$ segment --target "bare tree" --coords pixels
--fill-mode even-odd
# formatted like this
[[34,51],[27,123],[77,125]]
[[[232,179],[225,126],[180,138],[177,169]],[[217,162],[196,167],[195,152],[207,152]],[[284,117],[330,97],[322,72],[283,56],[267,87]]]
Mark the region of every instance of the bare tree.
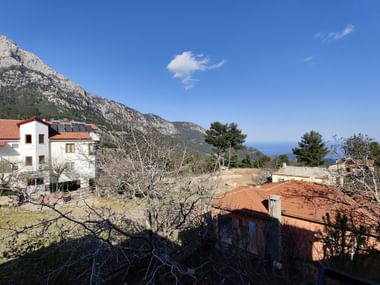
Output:
[[18,172],[15,164],[9,161],[2,158],[0,161],[0,189],[1,191],[6,190],[10,190],[12,185],[15,181],[18,175]]
[[[63,208],[58,205],[30,202],[54,213],[37,224],[22,228],[8,228],[14,238],[9,245],[7,255],[14,258],[42,248],[53,232],[58,234],[58,243],[52,245],[55,251],[68,245],[75,247],[70,254],[65,253],[63,261],[49,271],[44,280],[53,280],[69,268],[77,273],[78,282],[101,284],[118,280],[127,280],[138,279],[137,283],[152,284],[157,282],[178,284],[185,279],[196,281],[198,268],[185,266],[181,261],[197,250],[207,235],[209,222],[207,200],[211,198],[213,186],[207,178],[195,179],[191,172],[191,167],[185,164],[186,152],[178,150],[175,145],[168,145],[151,137],[147,137],[133,130],[114,133],[112,142],[114,147],[101,149],[100,173],[97,183],[98,193],[103,196],[135,201],[139,206],[139,212],[127,210],[118,213],[110,208],[99,209],[85,202],[80,207],[88,213],[79,217],[75,215],[74,209]],[[32,233],[24,244],[20,238],[28,233]],[[58,167],[57,174],[62,173],[64,168]]]
[[50,170],[51,176],[51,178],[53,178],[55,182],[54,185],[55,185],[55,189],[51,189],[55,192],[57,192],[61,190],[61,189],[59,186],[59,182],[62,175],[67,169],[67,165],[62,161],[55,160],[51,162]]
[[336,164],[329,168],[332,175],[336,179],[338,186],[341,186],[343,191],[344,191],[354,198],[358,197],[361,201],[370,202],[380,203],[380,197],[379,190],[380,182],[379,169],[377,169],[374,161],[372,158],[370,153],[372,140],[367,136],[359,134],[346,139],[344,138],[339,139],[335,138],[336,143],[332,148],[332,153],[338,158]]
[[149,229],[171,239],[174,231],[184,229],[190,220],[194,225],[197,221],[197,215],[205,213],[201,209],[204,205],[205,200],[211,197],[213,186],[207,176],[202,179],[195,179],[191,169],[192,165],[185,165],[186,151],[181,151],[174,145],[167,145],[156,140],[152,137],[148,138],[140,134],[136,134],[133,129],[128,133],[119,134],[114,137],[115,147],[111,149],[107,148],[102,150],[101,170],[98,182],[99,191],[104,195],[113,195],[117,194],[145,205],[145,223]]
[[0,197],[4,193],[8,193],[5,195],[10,195],[8,201],[8,205],[18,205],[24,202],[26,198],[25,187],[25,182],[31,177],[30,173],[26,172],[20,171],[18,167],[19,163],[17,162],[11,161],[1,158],[0,161]]

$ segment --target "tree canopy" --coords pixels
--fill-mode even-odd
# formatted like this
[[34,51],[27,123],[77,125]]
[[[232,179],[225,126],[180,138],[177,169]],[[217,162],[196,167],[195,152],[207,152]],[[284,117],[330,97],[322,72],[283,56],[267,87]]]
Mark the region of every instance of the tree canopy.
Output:
[[230,166],[231,160],[232,150],[237,150],[241,148],[245,141],[247,135],[243,134],[241,129],[239,129],[236,123],[225,124],[218,122],[214,122],[210,125],[210,129],[206,130],[205,141],[210,144],[214,147],[213,151],[217,154],[218,158],[222,158],[224,162],[226,152],[228,149],[228,166]]
[[322,135],[317,132],[312,130],[312,131],[306,133],[302,136],[301,140],[298,144],[298,147],[293,149],[293,153],[297,156],[297,161],[307,166],[320,166],[326,163],[325,158],[329,151],[324,142],[322,138]]
[[355,134],[348,138],[344,140],[342,148],[343,148],[344,156],[347,158],[365,160],[371,159],[375,160],[376,165],[380,167],[380,146],[378,142],[366,135],[359,133],[360,134]]
[[223,124],[219,122],[213,122],[210,127],[210,129],[206,130],[205,141],[214,147],[213,151],[219,155],[222,155],[226,150],[228,146],[227,135],[228,124]]
[[284,164],[289,165],[290,163],[289,157],[285,154],[282,154],[278,156],[275,161],[277,169],[278,168],[279,168],[283,166]]

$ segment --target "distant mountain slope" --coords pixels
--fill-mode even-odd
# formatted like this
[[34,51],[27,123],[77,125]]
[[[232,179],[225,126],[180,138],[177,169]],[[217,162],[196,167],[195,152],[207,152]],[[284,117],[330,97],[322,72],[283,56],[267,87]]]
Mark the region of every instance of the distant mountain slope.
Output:
[[171,137],[184,143],[189,149],[207,153],[211,147],[204,142],[204,135],[205,130],[201,127],[192,123],[182,122],[170,122],[154,114],[143,114],[120,103],[101,97],[92,94],[46,65],[35,55],[18,47],[16,43],[4,36],[0,35],[0,118],[23,118],[33,115],[38,115],[45,118],[64,118],[95,123],[104,129],[120,129],[126,126],[133,126],[142,132],[147,134],[153,131],[158,133],[165,137]]

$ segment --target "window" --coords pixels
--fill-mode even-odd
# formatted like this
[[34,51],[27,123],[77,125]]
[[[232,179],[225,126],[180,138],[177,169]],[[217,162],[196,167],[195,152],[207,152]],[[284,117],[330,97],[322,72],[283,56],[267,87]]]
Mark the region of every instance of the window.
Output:
[[43,155],[39,156],[39,164],[42,165],[40,164],[45,164],[45,157],[46,156]]
[[19,144],[11,144],[11,146],[13,149],[17,149],[19,146]]
[[243,249],[245,249],[253,253],[257,253],[257,226],[256,222],[252,221],[248,221],[244,219],[238,219],[237,224],[237,230],[238,246]]
[[224,242],[228,244],[232,244],[232,218],[231,216],[219,215],[218,218],[218,231],[219,239]]
[[32,156],[29,156],[25,157],[25,165],[28,166],[32,166],[33,162],[33,160]]
[[39,134],[39,144],[44,144],[44,134]]
[[96,148],[95,144],[89,144],[89,155],[94,155],[96,150]]
[[95,179],[94,178],[90,178],[89,181],[89,187],[95,187],[96,186],[95,181]]
[[42,185],[44,184],[44,178],[29,178],[31,179],[27,179],[27,186]]
[[74,162],[66,162],[65,165],[65,170],[68,171],[72,171],[74,168]]
[[247,248],[248,240],[248,224],[246,220],[244,219],[240,219],[240,217],[237,221],[237,236],[238,240],[237,241],[240,248]]
[[248,246],[248,250],[253,253],[257,253],[257,225],[255,222],[251,221],[249,221],[248,226],[248,238],[249,242]]
[[[0,177],[2,176],[6,173],[8,173],[12,171],[12,163],[8,162],[10,161],[4,160],[3,161],[0,157]],[[5,178],[7,178],[7,175],[5,175]],[[1,188],[1,183],[0,185],[0,190]]]
[[67,143],[66,146],[66,153],[74,153],[75,151],[75,144],[71,143]]
[[32,142],[32,135],[28,134],[26,135],[25,136],[25,143],[27,144],[31,144]]

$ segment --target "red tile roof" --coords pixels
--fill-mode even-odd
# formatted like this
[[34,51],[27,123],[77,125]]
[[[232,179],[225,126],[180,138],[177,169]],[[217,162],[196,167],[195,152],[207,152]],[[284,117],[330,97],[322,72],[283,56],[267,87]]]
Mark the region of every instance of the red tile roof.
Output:
[[284,215],[316,222],[323,223],[323,217],[328,213],[333,219],[338,211],[347,215],[351,215],[356,220],[362,221],[366,224],[375,224],[378,218],[364,208],[360,208],[358,203],[338,189],[334,187],[315,183],[296,181],[287,181],[283,182],[266,184],[260,187],[248,186],[240,187],[232,191],[226,193],[222,196],[213,200],[213,207],[231,211],[253,211],[264,215],[269,216],[269,212],[267,208],[267,201],[270,195],[281,195],[282,213]]
[[18,140],[19,138],[19,129],[18,124],[23,121],[19,120],[13,120],[1,119],[0,122],[0,140]]
[[91,127],[92,130],[96,131],[100,130],[99,129],[96,124],[87,124],[87,126]]
[[49,137],[49,139],[53,141],[66,140],[91,140],[90,134],[86,132],[60,132],[62,133],[58,133]]
[[41,123],[49,126],[50,124],[47,122],[36,116],[32,116],[34,117],[31,117],[27,119],[23,120],[18,123],[18,126],[20,126],[20,125],[34,121],[37,121]]
[[[0,119],[0,141],[13,140],[20,140],[19,133],[19,126],[26,123],[34,121],[40,122],[49,126],[49,122],[43,120],[37,117],[32,117],[25,120],[16,120]],[[92,140],[88,132],[60,132],[62,133],[57,133],[50,136],[49,139],[54,140]],[[94,131],[98,130],[97,126],[94,124],[88,124]]]

